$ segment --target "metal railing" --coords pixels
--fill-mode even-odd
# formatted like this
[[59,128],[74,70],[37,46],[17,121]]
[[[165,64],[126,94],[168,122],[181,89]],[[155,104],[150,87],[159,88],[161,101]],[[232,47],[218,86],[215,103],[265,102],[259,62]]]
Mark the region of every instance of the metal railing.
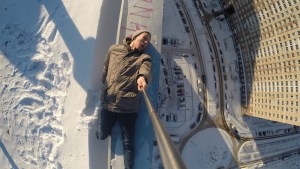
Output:
[[165,169],[186,169],[186,167],[179,153],[171,139],[168,134],[165,130],[153,107],[145,90],[143,90],[143,93],[149,113],[150,118],[152,122],[157,141],[164,168]]

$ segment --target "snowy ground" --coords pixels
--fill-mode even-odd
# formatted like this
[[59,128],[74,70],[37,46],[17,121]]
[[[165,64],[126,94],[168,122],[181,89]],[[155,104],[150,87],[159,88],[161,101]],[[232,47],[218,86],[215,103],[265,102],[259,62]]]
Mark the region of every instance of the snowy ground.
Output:
[[[116,43],[121,2],[108,0],[98,1],[94,0],[87,2],[81,0],[77,1],[62,0],[48,1],[39,0],[30,2],[16,2],[7,0],[1,3],[0,10],[0,37],[0,65],[1,73],[0,90],[1,94],[0,111],[0,160],[1,168],[107,168],[108,142],[96,140],[95,135],[98,114],[100,79],[103,66],[103,59],[109,46]],[[128,23],[124,22],[126,31],[122,32],[120,38],[124,38],[126,34],[146,26],[153,32],[152,43],[152,49],[160,50],[161,20],[151,18],[161,14],[162,10],[156,11],[152,10],[143,14],[139,13],[141,1],[130,1],[129,6],[136,10],[132,16],[149,18],[143,19],[139,18]],[[138,133],[136,160],[138,165],[146,164],[150,169],[151,163],[149,156],[152,152],[153,130],[146,110],[139,118],[137,133]],[[157,92],[149,91],[149,96],[153,96]],[[153,50],[156,56],[159,57],[158,51]],[[151,85],[157,91],[155,83]],[[157,4],[148,1],[144,3]],[[138,28],[137,23],[142,23]]]
[[[0,158],[1,168],[86,168],[89,164],[88,144],[86,139],[77,139],[87,134],[89,124],[96,115],[91,113],[88,118],[82,111],[84,107],[86,92],[91,86],[89,77],[84,75],[91,72],[90,66],[93,55],[99,17],[102,1],[91,1],[87,3],[83,1],[33,1],[29,3],[25,1],[2,1],[0,9],[0,67],[1,71],[0,92],[0,139],[1,143]],[[71,140],[76,141],[70,147],[66,146]],[[79,158],[81,162],[74,162]],[[66,123],[66,118],[70,120]]]
[[199,169],[200,167],[204,169],[209,168],[228,168],[232,160],[233,149],[232,148],[232,141],[229,135],[224,131],[220,129],[214,128],[209,128],[195,134],[186,144],[182,152],[182,156],[186,164],[188,169]]
[[[64,112],[63,106],[68,88],[70,84],[71,66],[71,58],[67,51],[59,50],[51,46],[51,42],[47,39],[36,37],[32,33],[28,32],[19,24],[7,24],[1,31],[1,50],[2,54],[1,67],[2,76],[1,85],[2,89],[1,94],[1,134],[5,134],[2,139],[4,143],[10,142],[13,145],[18,145],[16,150],[19,154],[23,161],[32,165],[41,166],[59,166],[60,164],[56,162],[57,156],[57,149],[64,141],[64,133],[61,121],[61,117]],[[55,37],[47,37],[56,41]]]

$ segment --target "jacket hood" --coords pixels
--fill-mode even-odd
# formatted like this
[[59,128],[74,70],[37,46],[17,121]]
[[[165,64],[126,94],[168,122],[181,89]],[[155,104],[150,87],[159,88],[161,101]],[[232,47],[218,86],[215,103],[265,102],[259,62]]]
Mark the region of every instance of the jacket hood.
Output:
[[131,51],[131,49],[130,45],[132,41],[133,40],[129,37],[125,37],[123,41],[123,45],[127,48],[128,51]]

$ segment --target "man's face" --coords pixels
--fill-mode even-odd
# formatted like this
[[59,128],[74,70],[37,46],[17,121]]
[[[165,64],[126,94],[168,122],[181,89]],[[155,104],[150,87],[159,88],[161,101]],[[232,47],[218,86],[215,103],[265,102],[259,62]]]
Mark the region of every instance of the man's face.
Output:
[[143,33],[139,35],[132,41],[131,45],[130,45],[132,49],[136,49],[140,51],[143,51],[147,46],[150,41],[150,37],[148,33],[144,32]]

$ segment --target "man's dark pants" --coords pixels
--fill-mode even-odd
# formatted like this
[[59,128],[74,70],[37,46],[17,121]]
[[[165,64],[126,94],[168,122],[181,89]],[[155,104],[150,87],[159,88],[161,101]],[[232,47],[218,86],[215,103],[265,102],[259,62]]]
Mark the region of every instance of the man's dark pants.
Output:
[[104,139],[108,137],[108,135],[111,135],[112,129],[116,120],[118,121],[120,126],[122,138],[124,154],[124,157],[125,169],[131,169],[133,168],[134,156],[134,140],[135,126],[137,115],[137,113],[118,113],[109,111],[105,109],[102,109],[100,114],[100,118],[99,135],[100,139],[104,140]]

